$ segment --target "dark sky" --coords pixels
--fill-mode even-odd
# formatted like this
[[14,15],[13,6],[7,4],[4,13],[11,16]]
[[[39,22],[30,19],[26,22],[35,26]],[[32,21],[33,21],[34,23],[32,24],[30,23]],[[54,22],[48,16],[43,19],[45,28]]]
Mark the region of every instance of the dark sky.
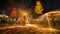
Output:
[[[2,10],[6,10],[5,11],[8,16],[11,12],[12,7],[15,6],[17,7],[19,4],[19,6],[23,5],[28,9],[32,9],[32,13],[34,18],[38,17],[39,15],[40,17],[40,13],[38,16],[34,11],[35,2],[38,0],[0,0],[0,13],[2,13]],[[46,12],[58,9],[60,9],[60,0],[40,0],[44,8],[44,9],[43,13],[47,13]]]
[[49,11],[53,10],[60,9],[60,0],[41,0],[43,5],[45,9],[45,11]]

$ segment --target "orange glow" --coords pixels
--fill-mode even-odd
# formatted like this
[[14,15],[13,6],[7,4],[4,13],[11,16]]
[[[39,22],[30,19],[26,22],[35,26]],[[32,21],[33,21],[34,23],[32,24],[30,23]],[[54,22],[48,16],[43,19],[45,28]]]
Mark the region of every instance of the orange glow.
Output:
[[13,8],[10,16],[12,17],[16,16],[16,8],[14,6]]
[[35,12],[38,14],[42,14],[43,8],[39,0],[38,2],[37,0],[35,8]]

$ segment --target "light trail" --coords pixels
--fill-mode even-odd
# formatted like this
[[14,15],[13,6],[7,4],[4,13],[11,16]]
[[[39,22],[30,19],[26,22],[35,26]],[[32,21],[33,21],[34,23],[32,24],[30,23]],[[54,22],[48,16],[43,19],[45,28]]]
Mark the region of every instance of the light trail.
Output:
[[3,29],[3,30],[6,29],[11,29],[20,27],[21,28],[31,27],[35,28],[39,31],[43,32],[47,31],[45,32],[49,31],[54,32],[59,31],[59,30],[51,28],[49,28],[39,27],[39,25],[33,24],[27,24],[24,26],[19,25],[15,26],[11,26],[2,28],[0,28],[0,30]]

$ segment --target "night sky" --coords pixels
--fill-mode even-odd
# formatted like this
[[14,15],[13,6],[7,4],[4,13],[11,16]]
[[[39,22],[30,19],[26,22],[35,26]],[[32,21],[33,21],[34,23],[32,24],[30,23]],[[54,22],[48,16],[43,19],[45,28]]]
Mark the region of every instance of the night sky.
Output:
[[[40,14],[36,14],[34,11],[35,2],[37,1],[37,0],[0,0],[0,14],[2,14],[2,10],[5,10],[6,14],[6,15],[10,15],[12,7],[15,6],[18,8],[19,6],[23,6],[28,9],[32,9],[32,11],[31,11],[34,18],[38,17],[39,15],[40,17]],[[42,4],[44,9],[43,13],[44,13],[54,10],[60,9],[60,0],[40,0],[39,1],[41,1],[41,5]]]

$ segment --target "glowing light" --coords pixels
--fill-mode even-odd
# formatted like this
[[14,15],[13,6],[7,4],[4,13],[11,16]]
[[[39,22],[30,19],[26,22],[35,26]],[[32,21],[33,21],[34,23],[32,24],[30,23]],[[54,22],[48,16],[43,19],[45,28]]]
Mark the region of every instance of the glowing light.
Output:
[[28,26],[32,26],[34,25],[28,24],[26,25]]
[[28,21],[30,21],[30,17],[28,17]]
[[18,22],[19,21],[22,19],[18,18]]
[[3,16],[1,15],[0,15],[1,18]]
[[37,0],[35,8],[35,12],[38,14],[42,14],[43,8],[39,0],[38,2]]
[[7,18],[8,18],[8,16],[4,17]]
[[12,18],[9,19],[12,21]]
[[14,18],[14,21],[16,21],[16,18]]
[[11,15],[9,16],[13,17],[16,16],[16,8],[14,6],[11,12]]
[[51,28],[49,28],[47,29],[53,32],[58,31],[58,30]]
[[22,16],[27,16],[27,13],[25,12],[21,13],[24,15]]

